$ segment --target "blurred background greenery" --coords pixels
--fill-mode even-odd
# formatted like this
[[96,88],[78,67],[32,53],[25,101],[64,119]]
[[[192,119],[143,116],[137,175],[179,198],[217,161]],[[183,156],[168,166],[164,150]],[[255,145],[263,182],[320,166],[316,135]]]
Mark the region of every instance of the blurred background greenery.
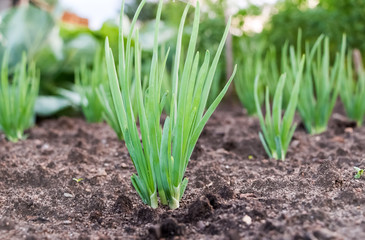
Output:
[[[82,61],[91,69],[95,53],[103,46],[106,35],[108,36],[113,50],[117,52],[118,22],[118,14],[120,10],[121,0],[105,1],[94,0],[82,1],[58,0],[2,0],[0,4],[0,60],[7,50],[10,54],[10,68],[21,60],[22,52],[27,52],[28,60],[35,60],[41,72],[41,88],[36,107],[39,116],[48,116],[56,114],[71,114],[79,112],[80,98],[75,89],[74,73]],[[269,54],[280,60],[281,50],[285,42],[296,45],[298,29],[302,29],[302,39],[313,43],[322,33],[331,38],[331,51],[335,52],[340,48],[342,33],[347,34],[349,48],[365,52],[365,0],[359,0],[248,0],[201,0],[202,11],[198,45],[198,50],[202,52],[206,50],[215,52],[223,33],[227,16],[233,15],[231,31],[233,37],[220,62],[211,92],[211,99],[217,94],[225,82],[227,73],[231,71],[233,63],[244,64],[245,56],[265,59]],[[160,35],[161,49],[173,48],[180,18],[186,1],[167,1],[163,13]],[[146,75],[149,71],[148,64],[151,54],[154,26],[153,22],[156,10],[156,1],[150,1],[142,11],[140,19],[140,42],[144,51],[143,68]],[[128,0],[124,19],[132,17],[140,0]],[[93,15],[86,11],[93,6],[97,10]],[[190,10],[187,23],[191,25],[193,16]],[[185,41],[189,41],[189,27],[187,27]],[[173,56],[169,55],[168,65],[171,65]],[[124,29],[128,29],[128,21],[125,21]],[[165,78],[169,78],[168,71]]]

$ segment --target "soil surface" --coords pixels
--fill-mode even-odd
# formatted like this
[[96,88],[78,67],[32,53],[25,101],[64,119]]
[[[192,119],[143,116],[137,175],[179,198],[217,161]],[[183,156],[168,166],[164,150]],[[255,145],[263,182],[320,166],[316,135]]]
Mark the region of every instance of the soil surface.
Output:
[[[28,132],[28,139],[14,144],[6,141],[0,134],[0,239],[190,239],[307,239],[365,239],[365,175],[360,179],[354,179],[354,166],[365,168],[365,128],[355,128],[354,122],[348,121],[340,108],[331,118],[329,130],[323,134],[309,136],[300,125],[295,134],[285,162],[268,159],[258,138],[259,122],[256,118],[246,116],[241,106],[224,104],[220,107],[209,121],[198,142],[186,172],[189,183],[179,209],[173,211],[164,206],[154,210],[143,204],[130,182],[131,175],[135,171],[123,142],[118,141],[113,131],[105,124],[88,124],[83,120],[63,117],[51,120],[43,120]],[[72,178],[83,178],[79,183]]]

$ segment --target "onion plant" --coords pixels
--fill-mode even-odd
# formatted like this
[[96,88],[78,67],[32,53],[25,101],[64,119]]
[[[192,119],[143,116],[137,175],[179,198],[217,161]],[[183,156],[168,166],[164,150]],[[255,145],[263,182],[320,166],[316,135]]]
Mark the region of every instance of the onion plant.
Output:
[[15,67],[14,73],[10,77],[8,65],[8,54],[4,54],[1,70],[0,97],[0,128],[4,133],[9,141],[16,142],[21,139],[25,138],[24,131],[33,125],[34,121],[34,109],[35,101],[37,97],[39,89],[40,74],[36,69],[35,63],[27,64],[26,56],[24,53],[20,64]]
[[271,158],[279,159],[284,161],[288,148],[296,127],[293,121],[298,101],[305,58],[303,56],[301,60],[292,91],[290,96],[289,103],[282,118],[283,93],[286,79],[286,73],[282,74],[277,85],[272,105],[272,115],[271,113],[269,95],[269,87],[266,88],[265,97],[265,105],[266,109],[265,118],[263,115],[258,94],[259,77],[257,76],[255,80],[254,90],[255,100],[257,110],[261,128],[263,130],[259,134],[260,139],[268,156]]
[[[190,157],[204,126],[223,97],[232,81],[235,71],[223,89],[211,105],[207,107],[207,99],[214,75],[229,29],[230,21],[228,23],[216,54],[211,62],[210,53],[206,51],[203,63],[199,66],[200,53],[195,52],[198,32],[200,10],[198,1],[196,6],[193,25],[184,65],[180,65],[183,29],[189,6],[187,5],[182,16],[178,32],[172,75],[172,89],[170,101],[166,97],[166,93],[161,93],[162,77],[165,71],[158,66],[159,54],[158,47],[159,25],[163,2],[160,0],[157,11],[153,53],[148,81],[148,87],[146,91],[142,91],[141,74],[141,51],[138,41],[138,30],[135,30],[135,24],[139,14],[146,0],[142,0],[132,21],[126,43],[120,37],[119,48],[119,67],[114,66],[114,58],[107,39],[105,44],[106,60],[109,79],[109,88],[112,94],[110,105],[115,113],[132,161],[138,173],[131,176],[132,183],[144,203],[154,208],[158,206],[158,194],[161,203],[174,209],[179,207],[179,202],[186,188],[188,180],[183,177]],[[130,82],[133,77],[136,82],[136,94],[137,104],[132,104],[130,89]],[[170,112],[164,121],[163,128],[161,128],[160,121],[164,104],[170,104]],[[136,119],[132,111],[138,107]],[[133,36],[135,40],[135,44],[133,49],[131,43]],[[137,117],[139,121],[140,133],[137,126]],[[123,35],[123,29],[120,27],[120,35]],[[125,8],[123,2],[122,13]],[[167,56],[164,61],[166,65]]]
[[297,46],[296,50],[293,46],[290,46],[287,40],[281,49],[280,59],[278,59],[275,46],[270,46],[265,56],[264,62],[263,64],[265,71],[262,71],[260,75],[268,86],[269,88],[270,98],[272,99],[275,93],[278,82],[280,78],[280,73],[286,73],[286,81],[283,92],[283,106],[284,110],[288,106],[291,94],[292,89],[296,78],[297,68],[302,56],[301,46],[302,38],[302,32],[299,28],[297,39]]
[[104,118],[108,124],[114,131],[119,139],[122,140],[124,139],[122,130],[121,130],[117,116],[116,110],[113,104],[112,94],[108,85],[105,88],[102,84],[97,91],[98,97],[101,101],[104,113]]
[[102,51],[97,51],[94,58],[92,71],[88,68],[85,62],[82,62],[79,69],[76,70],[75,74],[75,78],[76,88],[79,93],[81,97],[81,104],[82,110],[88,122],[101,122],[103,119],[104,109],[101,101],[97,94],[97,92],[101,85],[107,83],[107,74],[106,70],[105,61],[102,57]]
[[[263,59],[263,67],[261,67],[265,70],[260,72],[260,78],[264,80],[263,84],[267,86],[269,89],[269,93],[270,99],[272,99],[275,93],[278,82],[280,78],[280,72],[284,72],[285,71],[280,71],[280,67],[278,62],[277,59],[277,52],[275,47],[274,46],[270,46],[267,51]],[[285,106],[286,101],[285,94],[285,90],[284,92],[283,101]],[[284,49],[287,44],[285,44],[283,48]],[[256,104],[255,107],[256,109]]]
[[[97,98],[101,101],[101,105],[103,109],[103,118],[105,119],[109,126],[111,126],[114,131],[119,139],[122,140],[124,139],[122,130],[120,127],[116,111],[116,109],[113,105],[113,101],[112,94],[108,81],[108,74],[105,62],[102,62],[103,66],[106,70],[105,71],[106,75],[102,78],[106,79],[105,84],[101,84],[97,90]],[[128,85],[130,88],[130,96],[132,105],[137,106],[136,86],[136,82],[131,80],[132,74],[128,80],[129,81]],[[170,89],[168,83],[166,83],[166,79],[170,76],[165,72],[164,76],[163,85],[166,90]],[[143,92],[147,90],[147,80],[143,80],[142,90]],[[137,115],[138,108],[136,107],[132,109],[134,117],[138,116]],[[119,38],[120,43],[124,37],[120,31]],[[159,63],[160,69],[162,64],[161,62],[165,63],[162,59]],[[161,50],[161,54],[165,54],[165,52]],[[165,109],[169,110],[166,106]]]
[[88,69],[88,68],[84,62],[82,62],[79,69],[76,69],[75,76],[76,89],[79,93],[81,97],[81,104],[82,110],[88,122],[100,122],[104,120],[110,125],[117,135],[118,138],[122,140],[123,136],[122,132],[119,127],[118,121],[116,117],[115,109],[110,105],[111,101],[111,93],[108,88],[108,75],[105,62],[105,58],[103,53],[100,49],[95,55],[93,63],[93,70]]
[[[311,134],[319,134],[327,129],[327,125],[337,99],[341,84],[341,79],[344,70],[343,63],[345,56],[346,39],[344,35],[340,53],[336,54],[335,60],[333,65],[330,64],[329,38],[320,36],[310,50],[308,43],[306,46],[306,56],[307,56],[302,85],[299,98],[298,107],[299,112],[307,131]],[[293,72],[298,68],[298,57],[292,57],[291,61]]]
[[[259,45],[259,46],[255,48],[254,44],[248,42],[245,44],[241,44],[241,50],[237,59],[239,63],[240,67],[237,71],[237,75],[234,82],[235,89],[240,101],[244,107],[247,111],[248,115],[252,115],[256,114],[256,108],[254,94],[254,81],[255,77],[259,72],[263,72],[263,45]],[[258,89],[259,93],[259,99],[262,103],[262,90],[261,85]]]
[[274,46],[270,46],[264,57],[263,64],[263,69],[260,73],[261,78],[264,80],[264,84],[268,85],[269,91],[270,99],[273,99],[277,88],[278,82],[280,78],[280,73],[286,73],[286,83],[284,87],[283,94],[283,106],[284,110],[288,106],[291,94],[291,91],[293,87],[293,83],[295,80],[296,74],[296,70],[292,71],[289,60],[292,53],[291,50],[289,54],[289,45],[287,41],[283,46],[281,50],[281,57],[279,62],[278,59],[276,50]]
[[346,67],[344,71],[343,79],[340,94],[341,99],[343,103],[347,116],[351,119],[357,122],[357,126],[362,126],[363,120],[365,113],[365,73],[362,65],[355,68],[355,73],[354,70],[351,51],[347,56]]

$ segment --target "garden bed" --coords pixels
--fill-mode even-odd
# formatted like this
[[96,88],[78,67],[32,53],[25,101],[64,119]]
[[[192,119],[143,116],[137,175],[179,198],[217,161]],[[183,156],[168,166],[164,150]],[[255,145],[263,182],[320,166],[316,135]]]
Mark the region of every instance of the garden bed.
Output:
[[[347,121],[341,111],[337,110],[331,119],[328,132],[310,137],[300,125],[295,133],[285,162],[268,159],[258,137],[259,121],[255,118],[245,116],[239,104],[223,104],[209,121],[203,132],[187,168],[188,186],[178,209],[173,211],[165,207],[154,210],[143,204],[131,184],[130,177],[135,170],[123,142],[118,141],[113,131],[105,124],[88,124],[82,119],[62,117],[56,120],[43,120],[28,132],[28,139],[14,144],[6,141],[4,135],[0,135],[0,239],[152,239],[179,236],[183,239],[361,239],[365,237],[365,216],[364,175],[360,180],[354,179],[354,166],[365,167],[365,128],[354,128],[354,122]],[[72,178],[84,178],[79,183]]]

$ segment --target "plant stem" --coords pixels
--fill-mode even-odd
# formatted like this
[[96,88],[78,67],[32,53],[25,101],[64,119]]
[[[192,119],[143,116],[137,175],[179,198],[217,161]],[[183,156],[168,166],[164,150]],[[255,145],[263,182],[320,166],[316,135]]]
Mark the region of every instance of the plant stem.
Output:
[[312,126],[311,129],[310,134],[320,134],[326,131],[327,130],[327,126]]

